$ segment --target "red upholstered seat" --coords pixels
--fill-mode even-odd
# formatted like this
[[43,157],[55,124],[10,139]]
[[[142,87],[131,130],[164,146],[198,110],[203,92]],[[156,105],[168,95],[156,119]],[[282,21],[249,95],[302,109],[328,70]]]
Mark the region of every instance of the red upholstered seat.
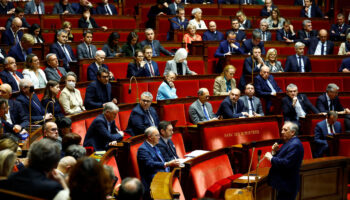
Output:
[[44,93],[37,93],[37,96],[40,101],[41,101],[44,95]]
[[[208,46],[207,50],[208,56],[208,58],[214,58],[215,53],[217,49],[219,45],[219,43],[217,44],[218,46]],[[224,32],[223,34],[225,34]]]
[[164,105],[163,108],[163,112],[161,118],[162,119],[168,121],[177,120],[177,125],[182,126],[186,126],[187,124],[185,113],[184,104],[172,104],[168,105]]
[[313,59],[311,62],[312,68],[312,72],[338,72],[339,65],[338,64],[335,59]]
[[339,88],[339,92],[342,92],[343,90],[343,82],[342,77],[315,77],[314,80],[315,92],[323,92],[325,91],[328,84],[331,83],[336,83]]
[[204,80],[199,80],[199,88],[207,88],[209,92],[210,95],[213,95],[213,88],[215,80],[216,79],[202,79]]
[[[111,32],[105,32],[97,31],[99,32],[94,32],[93,35],[93,41],[96,42],[94,41],[99,42],[106,42],[108,37],[109,37],[110,33]],[[121,39],[120,37],[120,41],[124,41]]]
[[350,157],[350,139],[339,139],[338,156],[343,156]]
[[86,130],[88,130],[88,129],[92,123],[93,121],[96,117],[90,117],[92,118],[87,118],[85,121],[86,126]]
[[185,111],[185,115],[186,119],[188,125],[192,125],[192,124],[189,114],[189,107],[190,107],[192,103],[188,103],[184,104]]
[[286,83],[285,85],[285,78],[281,77],[276,77],[274,78],[278,86],[279,86],[284,92],[287,85]]
[[88,66],[91,64],[84,64],[82,65],[81,74],[80,81],[83,82],[83,81],[87,81],[87,72]]
[[120,111],[118,114],[119,118],[119,122],[120,126],[117,127],[120,127],[121,130],[125,130],[127,127],[129,118],[132,111],[133,110],[126,110],[124,111]]
[[[51,29],[55,28],[57,29],[61,28],[61,23],[62,23],[60,19],[59,15],[50,17],[45,17],[45,15],[42,16],[43,24],[43,28],[47,29]],[[45,42],[47,42],[46,39]]]
[[180,158],[184,158],[184,156],[186,153],[184,145],[183,138],[181,133],[177,133],[173,134],[171,139],[173,142],[175,146],[177,154],[179,157]]
[[219,59],[217,58],[208,58],[207,65],[207,73],[210,74],[214,74],[216,65],[217,65]]
[[161,76],[163,76],[165,69],[166,65],[166,61],[157,61],[159,71]]
[[106,19],[99,17],[95,17],[95,19],[96,23],[100,26],[106,26],[109,28],[126,29],[135,29],[136,27],[136,23],[135,19],[131,17],[129,18],[119,18],[117,17],[113,19],[114,18],[107,17]]
[[308,97],[308,98],[313,105],[317,105],[316,104],[317,97]]
[[30,16],[26,16],[26,21],[30,24],[39,24],[40,26],[40,19],[38,15],[34,16],[32,15]]
[[304,77],[302,78],[298,77],[298,78],[289,77],[285,79],[285,84],[286,88],[290,83],[297,85],[299,93],[300,92],[313,92],[314,90],[314,83],[313,79],[315,78]]
[[[253,6],[247,6],[243,7],[243,12],[244,12],[246,16],[260,16],[260,11],[262,10],[263,6],[259,6],[255,5]],[[251,20],[250,18],[251,22],[254,22]]]
[[[261,150],[261,156],[260,158],[262,159],[266,152],[271,152],[271,146],[262,146],[264,147],[259,147],[255,148],[255,150],[253,156],[251,170],[255,170],[257,166],[258,162],[258,151]],[[259,164],[259,168],[270,167],[271,167],[271,163],[268,159],[265,159]],[[249,160],[251,159],[252,151],[252,149],[249,149]]]
[[350,97],[346,96],[342,96],[341,95],[340,100],[344,108],[349,108],[350,106]]
[[117,184],[121,184],[122,179],[121,178],[117,164],[116,159],[116,157],[114,156],[110,156],[109,159],[105,160],[104,164],[103,162],[104,165],[111,166],[113,169],[114,174],[118,179],[116,183],[115,187],[119,185]]
[[190,70],[196,72],[198,74],[202,74],[200,75],[204,74],[204,68],[205,64],[203,60],[188,60],[187,63],[188,61],[188,66]]
[[180,182],[178,178],[174,177],[173,180],[173,191],[180,194],[180,195],[179,199],[181,200],[185,200],[184,194],[182,188],[180,184]]
[[218,101],[220,100],[216,101],[210,101],[211,104],[213,109],[213,111],[215,114],[218,110],[222,101]]
[[83,88],[77,88],[80,92],[82,100],[84,101],[85,97],[86,91],[87,88],[85,87]]
[[127,78],[127,73],[128,63],[105,63],[108,67],[109,69],[114,75],[116,79],[120,79]]
[[121,127],[120,118],[119,120],[119,115],[116,115],[115,119],[115,123],[117,127],[121,130],[122,130]]
[[[134,83],[131,84],[131,88],[132,88],[131,94],[128,93],[129,89],[129,84],[127,83],[122,85],[122,95],[119,100],[121,104],[122,103],[132,103],[136,102],[137,91],[136,84]],[[139,95],[141,95],[143,91],[148,91],[148,84],[146,83],[138,83],[138,87]]]
[[350,91],[350,77],[343,77],[343,81],[344,91]]
[[[236,80],[238,86],[239,78],[241,77],[243,69],[244,61],[244,59],[233,59],[235,60],[230,60],[230,64],[234,66],[236,69],[235,76],[234,76]],[[224,69],[224,66],[223,67]]]
[[82,145],[85,138],[85,136],[87,132],[85,120],[81,120],[73,122],[71,126],[72,130],[72,132],[76,133],[81,136],[82,140],[81,141],[81,145]]
[[54,41],[54,39],[55,33],[42,33],[43,39],[44,39],[46,43],[53,43]]
[[222,11],[221,15],[226,16],[231,16],[239,10],[238,4],[237,7],[231,7],[231,6],[226,8],[224,7],[221,8],[221,13]]
[[193,96],[197,96],[197,93],[199,89],[199,81],[197,80],[178,80],[174,82],[175,86],[177,89],[177,95],[179,98],[184,97]]
[[[219,9],[215,7],[216,8],[211,7],[207,8],[209,7],[201,7],[201,9],[204,15],[205,13],[205,16],[215,16],[219,15]],[[188,14],[190,14],[193,8],[194,7],[186,7],[185,9],[185,13]],[[208,27],[208,23],[206,23],[207,25]]]
[[162,82],[149,82],[148,85],[148,90],[153,96],[155,100],[157,95],[158,89],[159,87]]
[[137,177],[135,178],[141,179],[140,175],[139,170],[137,159],[137,153],[138,149],[142,144],[142,142],[139,142],[141,143],[131,145],[130,148],[129,156],[131,163],[128,164],[129,168],[129,175],[132,176]]
[[306,160],[313,159],[311,147],[309,142],[305,141],[302,142],[302,143],[304,150],[304,155],[303,160]]

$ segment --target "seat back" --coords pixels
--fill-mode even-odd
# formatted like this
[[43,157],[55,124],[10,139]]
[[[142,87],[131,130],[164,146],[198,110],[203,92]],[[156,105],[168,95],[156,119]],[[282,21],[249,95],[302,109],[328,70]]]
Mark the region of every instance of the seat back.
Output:
[[177,133],[173,134],[171,139],[173,142],[175,146],[177,155],[180,157],[178,158],[184,158],[184,156],[186,153],[184,145],[183,138],[181,133]]
[[134,143],[130,145],[130,150],[129,155],[130,163],[128,164],[129,168],[129,175],[135,177],[139,179],[141,179],[140,175],[139,170],[137,159],[137,152],[139,148],[142,144],[144,142],[140,142],[138,143]]
[[163,120],[170,121],[177,120],[177,125],[182,126],[183,126],[187,125],[187,121],[186,121],[184,104],[172,104],[168,105],[164,105],[163,108],[163,112],[161,116],[160,116]]
[[302,143],[304,150],[304,155],[303,160],[308,160],[313,159],[311,147],[309,142],[307,141],[302,141]]
[[128,122],[130,115],[132,111],[133,110],[124,110],[126,111],[121,111],[118,113],[120,126],[119,126],[121,130],[126,130],[127,126],[128,126]]
[[338,156],[343,156],[350,157],[350,139],[339,139],[338,152]]
[[81,145],[83,144],[87,131],[86,124],[85,120],[80,120],[78,121],[74,121],[71,126],[72,132],[76,133],[81,136],[82,140],[81,141]]
[[[118,179],[115,185],[116,188],[119,184],[121,184],[122,179],[121,178],[118,167],[116,159],[116,151],[113,149],[111,149],[107,151],[105,155],[102,159],[103,164],[108,166],[112,167],[114,174]],[[108,152],[113,151],[110,153]]]

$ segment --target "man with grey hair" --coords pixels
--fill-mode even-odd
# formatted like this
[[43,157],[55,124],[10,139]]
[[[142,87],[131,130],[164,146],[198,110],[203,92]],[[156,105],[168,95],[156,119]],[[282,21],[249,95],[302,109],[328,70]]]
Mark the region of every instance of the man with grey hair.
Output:
[[77,160],[86,156],[86,150],[83,146],[74,144],[73,144],[69,146],[68,146],[66,150],[65,151],[65,156],[71,156],[75,158]]
[[301,118],[305,118],[306,114],[310,113],[311,112],[315,114],[318,114],[319,112],[312,104],[309,100],[306,95],[302,94],[298,94],[298,89],[296,85],[292,83],[287,86],[286,91],[287,96],[282,99],[282,109],[285,122],[286,121],[291,121],[297,124],[299,124],[299,119]]
[[124,131],[126,132],[133,136],[139,135],[143,134],[146,129],[151,126],[155,126],[157,127],[159,123],[159,118],[156,111],[151,105],[153,99],[153,95],[150,92],[146,91],[141,94],[141,98],[139,104],[136,105],[133,109],[130,115],[127,129]]
[[220,41],[224,40],[224,35],[219,31],[217,31],[217,26],[215,22],[216,21],[210,21],[209,24],[209,29],[203,33],[203,41]]
[[159,142],[160,138],[160,134],[156,126],[149,126],[145,131],[146,139],[144,143],[139,147],[137,154],[137,158],[141,180],[144,186],[145,190],[145,195],[149,195],[150,190],[150,186],[153,178],[157,172],[170,172],[170,167],[180,167],[180,162],[176,159],[166,162],[161,152],[157,146],[156,146]]
[[265,41],[271,41],[272,36],[270,31],[268,31],[268,22],[266,18],[262,18],[264,19],[261,19],[260,24],[260,29],[255,29],[258,30],[260,32],[261,36],[261,41],[267,42]]
[[176,74],[172,71],[168,71],[165,75],[165,78],[161,85],[159,86],[156,99],[159,100],[171,99],[175,99],[179,97],[176,94],[176,89],[174,83],[174,82],[176,78]]
[[65,69],[65,68],[59,66],[59,62],[55,53],[50,53],[46,55],[46,67],[44,71],[47,79],[49,82],[49,80],[53,80],[57,82],[61,82],[61,80],[64,81],[67,73]]
[[144,192],[144,188],[140,180],[136,178],[132,177],[126,177],[128,178],[124,178],[119,188],[118,193],[117,199],[120,200],[128,199],[129,200],[141,200]]
[[260,31],[258,30],[253,30],[252,35],[252,39],[248,39],[244,41],[243,40],[242,46],[243,52],[246,54],[251,55],[254,46],[258,46],[261,50],[261,54],[264,55],[266,54],[266,51],[264,47],[264,42],[262,41],[262,37]]
[[75,62],[76,60],[76,59],[72,50],[71,46],[68,44],[66,44],[68,39],[68,33],[64,30],[62,29],[57,32],[57,42],[53,43],[50,47],[50,53],[55,53],[59,59],[63,60],[63,65],[66,70],[66,71],[70,71],[69,63],[71,62]]
[[[3,189],[14,191],[19,193],[34,196],[38,198],[47,199],[53,199],[58,192],[63,189],[61,184],[65,184],[64,180],[59,174],[55,168],[56,168],[61,156],[60,153],[59,145],[55,142],[49,139],[44,139],[34,142],[30,147],[28,155],[28,167],[24,168],[18,172],[13,174],[5,181],[1,184]],[[51,176],[53,179],[47,178]]]
[[108,147],[117,145],[117,142],[122,140],[123,136],[124,136],[124,132],[119,130],[115,123],[115,119],[119,110],[118,106],[111,102],[104,104],[103,113],[97,116],[93,121],[87,131],[84,141],[83,145],[84,147],[91,146],[93,147],[95,151],[108,150]]
[[6,57],[4,61],[4,70],[0,72],[0,77],[3,83],[8,83],[11,87],[13,92],[15,92],[19,91],[19,86],[20,80],[22,80],[24,78],[21,72],[17,71],[17,69],[16,60],[12,57]]
[[334,45],[332,41],[328,40],[328,34],[327,30],[323,29],[322,29],[319,31],[318,38],[312,38],[306,42],[306,44],[308,47],[308,54],[311,55],[329,55],[333,54],[333,51]]
[[318,97],[316,102],[316,106],[317,108],[320,112],[337,111],[338,114],[350,114],[350,109],[348,108],[344,108],[340,102],[338,95],[339,87],[334,83],[329,83],[326,89],[326,93],[323,94]]
[[301,42],[297,42],[296,41],[295,46],[296,55],[292,55],[287,57],[285,67],[285,72],[311,72],[311,64],[310,59],[306,56],[304,56],[304,52],[305,44]]
[[162,53],[167,56],[173,56],[174,54],[165,49],[160,43],[159,40],[154,40],[155,35],[153,29],[151,28],[147,28],[145,31],[146,39],[144,40],[140,43],[142,48],[143,48],[147,45],[151,46],[152,48],[152,56],[155,57],[160,56],[160,53]]
[[33,46],[35,42],[34,38],[31,34],[27,33],[25,33],[22,37],[20,41],[10,48],[8,55],[16,59],[17,62],[25,62],[26,60],[27,55],[31,54],[32,52],[32,46]]
[[304,42],[310,39],[311,38],[316,38],[318,34],[317,31],[312,29],[312,21],[308,19],[307,19],[302,22],[303,30],[299,30],[298,33],[298,39],[302,42]]
[[[87,77],[88,81],[90,81],[97,80],[97,76],[98,70],[102,67],[107,69],[108,71],[109,69],[108,67],[105,63],[104,65],[104,61],[106,57],[106,56],[105,52],[102,50],[97,50],[95,54],[95,62],[94,62],[88,66],[87,73]],[[109,72],[110,80],[114,80],[114,75],[110,70]]]
[[198,123],[207,121],[216,120],[218,119],[214,113],[213,112],[212,105],[208,102],[209,100],[209,92],[207,88],[200,88],[197,93],[198,95],[198,100],[197,100],[191,104],[191,106],[189,108],[189,113],[190,119],[193,124],[197,124]]
[[44,138],[48,138],[53,140],[54,141],[55,141],[60,144],[60,147],[62,143],[62,139],[59,135],[58,132],[58,128],[56,123],[51,121],[47,122],[46,122],[43,128],[44,129],[43,134]]

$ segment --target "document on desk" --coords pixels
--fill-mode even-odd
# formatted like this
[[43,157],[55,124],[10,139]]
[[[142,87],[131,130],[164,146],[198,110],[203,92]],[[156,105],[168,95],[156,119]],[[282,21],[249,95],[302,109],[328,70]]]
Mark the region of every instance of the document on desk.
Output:
[[185,155],[185,157],[189,157],[194,158],[202,155],[209,152],[210,151],[204,150],[195,150],[190,153]]
[[[245,180],[248,180],[248,176],[242,176],[237,179]],[[250,181],[251,180],[255,180],[256,176],[249,176]],[[262,177],[258,176],[258,180],[259,179]]]

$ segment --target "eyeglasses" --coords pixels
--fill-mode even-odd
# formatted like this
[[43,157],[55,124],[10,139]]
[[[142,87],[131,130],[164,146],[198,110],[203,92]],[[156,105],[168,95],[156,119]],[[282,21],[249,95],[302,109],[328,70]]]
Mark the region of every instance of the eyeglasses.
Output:
[[143,101],[145,103],[151,103],[152,101],[151,100],[141,99],[141,101]]
[[102,79],[109,79],[109,76],[101,76]]

